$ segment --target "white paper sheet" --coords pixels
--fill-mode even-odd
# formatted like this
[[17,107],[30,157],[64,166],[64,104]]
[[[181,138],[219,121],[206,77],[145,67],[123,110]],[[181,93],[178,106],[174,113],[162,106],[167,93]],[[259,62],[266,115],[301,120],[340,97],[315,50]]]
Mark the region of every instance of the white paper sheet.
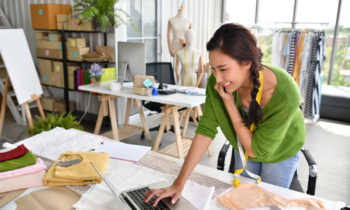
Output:
[[[110,161],[110,170],[108,174],[106,172],[106,177],[112,182],[119,191],[121,191],[154,183],[161,181],[165,181],[169,183],[173,183],[177,176],[166,174],[132,164],[128,165],[121,170],[112,170],[114,169],[113,165],[117,165],[119,162]],[[111,208],[109,204],[113,201],[106,201],[104,200],[108,198],[115,199],[114,195],[108,187],[104,184],[98,184],[88,193],[84,194],[79,202],[72,207],[76,208],[78,210],[90,210],[95,209],[104,210],[108,210]],[[183,191],[182,196],[190,202],[199,209],[204,210],[208,208],[212,195],[214,191],[214,187],[207,187],[201,186],[191,181],[187,181]],[[100,200],[103,200],[106,202],[100,202]]]
[[55,161],[61,154],[65,153],[69,150],[79,152],[84,151],[88,151],[95,146],[100,143],[106,140],[106,138],[101,136],[95,135],[82,131],[74,129],[65,130],[64,128],[57,127],[47,132],[43,132],[25,140],[25,141],[14,144],[16,146],[23,144],[36,155]]
[[151,150],[151,147],[128,144],[123,143],[119,142],[106,141],[98,147],[93,151],[98,153],[103,152],[108,153],[110,158],[114,158],[118,159],[131,161],[136,162],[140,160],[147,152]]

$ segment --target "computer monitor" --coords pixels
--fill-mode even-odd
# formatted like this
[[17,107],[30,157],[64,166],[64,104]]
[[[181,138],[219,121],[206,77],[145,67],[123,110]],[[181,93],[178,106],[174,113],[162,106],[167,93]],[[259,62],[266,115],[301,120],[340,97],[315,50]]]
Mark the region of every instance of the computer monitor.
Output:
[[146,51],[145,44],[143,43],[121,42],[118,42],[118,79],[120,79],[124,81],[133,81],[133,76],[136,75],[144,75],[146,74],[145,70],[146,64]]

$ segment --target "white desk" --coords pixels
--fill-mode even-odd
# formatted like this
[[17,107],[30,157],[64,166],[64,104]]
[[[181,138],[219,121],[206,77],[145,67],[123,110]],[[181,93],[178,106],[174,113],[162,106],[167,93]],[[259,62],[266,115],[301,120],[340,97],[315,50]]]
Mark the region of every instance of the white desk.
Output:
[[[133,93],[131,89],[129,89],[118,91],[113,91],[110,89],[110,85],[113,81],[101,83],[101,87],[93,87],[92,84],[79,86],[80,90],[95,92],[105,94],[99,97],[102,102],[98,119],[96,125],[94,134],[99,134],[100,129],[103,117],[108,115],[107,101],[108,101],[110,113],[111,113],[112,129],[113,136],[106,134],[105,136],[116,140],[120,140],[124,138],[135,134],[143,130],[145,133],[148,140],[151,139],[146,121],[142,109],[140,100],[144,100],[166,104],[163,108],[164,115],[163,115],[161,124],[155,143],[152,150],[164,154],[182,159],[186,156],[192,143],[193,138],[186,136],[187,129],[190,115],[191,115],[192,108],[196,108],[199,118],[202,113],[200,105],[205,103],[205,96],[192,96],[180,93],[168,95],[159,95],[151,97],[147,96],[143,96]],[[113,100],[118,97],[124,97],[128,98],[128,101],[125,120],[125,126],[118,130],[116,116],[115,118],[114,102]],[[173,114],[174,126],[176,141],[175,143],[158,151],[162,136],[164,132],[164,129],[169,130],[170,126],[171,114]],[[131,103],[131,99],[135,99],[143,126],[143,128],[129,124],[129,115]],[[187,108],[182,135],[180,132],[180,123],[178,110],[185,107]],[[167,89],[183,88],[183,86],[168,85]],[[208,156],[212,155],[211,145],[208,148]],[[123,137],[119,138],[119,133]]]

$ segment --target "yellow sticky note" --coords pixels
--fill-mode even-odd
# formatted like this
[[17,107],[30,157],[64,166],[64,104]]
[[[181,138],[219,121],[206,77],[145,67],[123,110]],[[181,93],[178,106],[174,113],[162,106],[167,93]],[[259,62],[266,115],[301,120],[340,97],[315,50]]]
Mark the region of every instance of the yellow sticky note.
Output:
[[75,41],[76,40],[71,40],[71,46],[75,47],[76,46]]
[[60,72],[60,66],[56,66],[56,71],[59,72]]

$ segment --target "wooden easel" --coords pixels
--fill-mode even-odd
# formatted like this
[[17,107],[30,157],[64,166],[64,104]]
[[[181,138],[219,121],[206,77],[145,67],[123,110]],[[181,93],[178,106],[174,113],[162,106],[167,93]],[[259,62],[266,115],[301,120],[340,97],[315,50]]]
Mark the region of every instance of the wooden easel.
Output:
[[[34,94],[32,96],[31,94],[31,99],[23,104],[26,114],[29,126],[31,128],[34,126],[30,111],[29,106],[28,104],[34,101],[36,101],[41,117],[45,120],[46,120],[46,118],[43,109],[41,105],[40,99],[41,95],[37,96],[38,95]],[[9,86],[10,80],[8,74],[6,77],[5,87],[2,104],[1,104],[0,123],[0,136],[1,136],[4,120],[6,108],[6,101],[9,88]],[[32,133],[33,135],[33,130]]]

